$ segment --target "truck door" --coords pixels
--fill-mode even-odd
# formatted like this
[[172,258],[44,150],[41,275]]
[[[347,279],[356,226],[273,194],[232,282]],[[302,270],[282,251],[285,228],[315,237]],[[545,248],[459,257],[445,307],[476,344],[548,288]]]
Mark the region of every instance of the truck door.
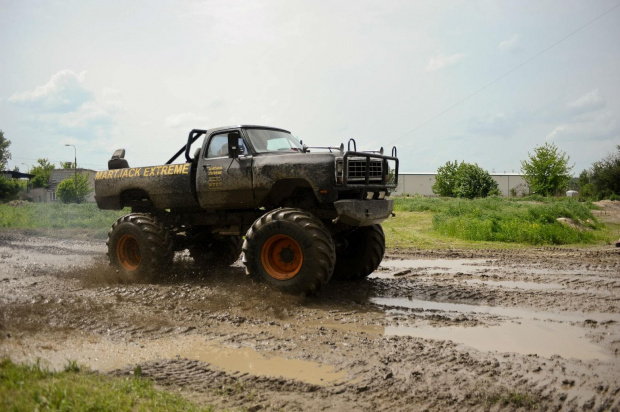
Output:
[[[207,141],[199,160],[196,178],[198,199],[202,209],[227,208],[254,208],[254,202],[252,184],[252,156],[244,142],[239,129],[235,129],[211,135]],[[238,135],[239,145],[239,156],[235,158],[229,154],[228,139],[230,133]]]

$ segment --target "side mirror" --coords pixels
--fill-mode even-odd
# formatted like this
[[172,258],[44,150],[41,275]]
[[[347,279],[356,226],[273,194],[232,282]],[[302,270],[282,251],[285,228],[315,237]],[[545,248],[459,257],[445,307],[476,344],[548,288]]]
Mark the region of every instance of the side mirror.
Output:
[[239,154],[239,141],[241,137],[240,133],[237,131],[232,132],[228,133],[228,143],[229,157],[234,158],[238,158]]

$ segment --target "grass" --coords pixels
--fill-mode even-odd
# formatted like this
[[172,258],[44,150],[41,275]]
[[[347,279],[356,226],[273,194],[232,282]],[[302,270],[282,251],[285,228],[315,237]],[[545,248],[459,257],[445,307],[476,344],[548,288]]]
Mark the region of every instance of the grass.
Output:
[[[416,247],[439,248],[448,246],[485,247],[501,246],[518,247],[524,245],[553,245],[609,243],[616,228],[607,226],[597,222],[590,209],[596,208],[590,203],[582,203],[572,199],[532,197],[526,198],[507,198],[493,197],[473,200],[446,198],[399,197],[395,199],[395,209],[398,219],[392,219],[384,224],[388,247],[408,246],[414,243]],[[582,230],[563,225],[556,220],[561,217],[570,218],[582,226]]]
[[33,365],[18,365],[7,359],[1,359],[0,364],[0,410],[8,411],[45,410],[72,411],[92,410],[103,411],[213,411],[212,407],[202,408],[176,395],[155,389],[151,381],[135,377],[123,378],[106,376],[82,370],[75,362],[69,362],[64,371],[54,372],[43,368],[37,363]]
[[[539,195],[523,198],[506,198],[494,197],[475,200],[447,198],[399,197],[394,198],[396,217],[383,223],[388,247],[443,248],[457,247],[474,248],[516,248],[533,245],[608,244],[617,239],[620,225],[599,223],[590,210],[597,208],[592,204],[565,198],[544,198]],[[62,235],[63,231],[73,237],[80,232],[87,236],[101,239],[105,238],[110,227],[115,220],[130,211],[102,211],[94,204],[54,204],[34,203],[16,207],[0,204],[0,228],[32,230],[36,234]],[[586,230],[578,230],[557,222],[558,217],[570,218],[582,225]]]
[[66,229],[78,229],[95,238],[105,238],[109,229],[114,221],[123,215],[129,213],[129,210],[117,211],[106,211],[98,209],[94,203],[80,204],[62,204],[30,203],[22,206],[16,206],[0,205],[0,228],[47,230],[57,232]]

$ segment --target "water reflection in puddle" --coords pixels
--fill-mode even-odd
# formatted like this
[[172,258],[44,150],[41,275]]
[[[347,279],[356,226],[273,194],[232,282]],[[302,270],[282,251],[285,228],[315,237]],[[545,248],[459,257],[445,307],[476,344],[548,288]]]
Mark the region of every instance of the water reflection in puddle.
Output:
[[515,289],[532,290],[555,290],[564,288],[563,285],[556,283],[543,283],[520,281],[499,281],[489,280],[471,279],[467,279],[462,282],[472,285],[483,285],[493,287],[502,287]]
[[249,347],[232,348],[220,341],[206,341],[204,337],[194,335],[164,338],[153,341],[144,341],[140,344],[124,342],[114,342],[103,339],[80,341],[76,339],[56,343],[53,338],[48,339],[49,344],[42,347],[34,341],[32,345],[27,341],[10,341],[0,351],[1,356],[10,356],[13,360],[33,362],[37,359],[45,359],[52,369],[61,370],[70,358],[94,370],[109,371],[147,362],[175,359],[177,357],[197,360],[209,363],[215,368],[231,373],[239,372],[262,376],[281,377],[319,385],[333,384],[344,380],[346,372],[336,372],[332,366],[304,360],[292,359],[260,353]]
[[385,335],[410,336],[430,339],[449,340],[484,351],[512,352],[526,355],[531,354],[547,357],[557,355],[567,358],[574,358],[584,360],[609,360],[613,358],[609,352],[589,340],[586,336],[588,330],[580,326],[587,321],[603,322],[608,321],[620,322],[620,316],[616,314],[567,312],[560,313],[531,311],[526,309],[438,302],[404,298],[371,298],[372,303],[389,308],[388,313],[401,313],[403,308],[425,311],[471,314],[484,314],[511,318],[513,321],[506,321],[497,326],[464,327],[458,326],[438,327],[427,325],[418,327],[396,326],[386,326]]
[[512,318],[531,319],[540,319],[558,321],[582,322],[589,319],[599,322],[610,320],[620,322],[620,315],[604,313],[558,312],[546,312],[536,311],[519,308],[512,308],[508,307],[476,305],[429,301],[410,298],[394,298],[377,297],[369,299],[373,303],[382,306],[399,307],[403,308],[468,313],[487,314]]
[[[498,265],[492,265],[498,260],[492,259],[413,259],[391,260],[385,259],[380,266],[383,270],[396,269],[410,269],[418,271],[422,271],[427,274],[455,274],[459,272],[472,273],[498,270]],[[590,280],[594,274],[606,274],[605,269],[593,268],[584,269],[582,268],[567,268],[561,269],[536,267],[530,264],[525,267],[511,267],[510,270],[517,272],[525,272],[530,275],[582,275]],[[386,274],[381,274],[380,272],[372,275],[378,277],[385,277]]]
[[566,324],[528,320],[521,323],[506,322],[498,326],[484,327],[443,327],[439,328],[431,327],[418,328],[414,327],[390,326],[385,329],[386,335],[411,336],[428,339],[449,340],[483,351],[492,351],[517,353],[525,355],[534,354],[545,357],[557,355],[567,358],[574,358],[582,360],[609,360],[613,358],[604,349],[591,342],[586,338],[584,329]]
[[425,269],[425,273],[455,273],[474,270],[485,270],[497,269],[497,267],[485,265],[494,261],[486,259],[420,259],[418,260],[385,260],[381,263],[381,267],[386,268],[396,268],[401,269],[405,268],[410,269]]

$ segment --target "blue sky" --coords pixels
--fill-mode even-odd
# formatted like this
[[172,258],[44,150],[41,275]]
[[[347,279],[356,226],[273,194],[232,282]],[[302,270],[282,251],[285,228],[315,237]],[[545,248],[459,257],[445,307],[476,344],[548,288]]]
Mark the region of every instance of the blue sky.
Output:
[[521,162],[537,146],[551,141],[570,156],[575,175],[620,145],[620,6],[620,1],[352,1],[41,1],[0,1],[0,128],[12,142],[10,166],[25,170],[43,156],[54,162],[73,160],[73,150],[63,144],[76,144],[79,166],[102,170],[115,149],[125,147],[130,166],[161,164],[183,145],[189,130],[237,124],[262,124],[286,128],[310,145],[337,145],[353,137],[361,150],[397,146],[403,172],[432,172],[449,160],[463,160],[497,172],[519,172]]

